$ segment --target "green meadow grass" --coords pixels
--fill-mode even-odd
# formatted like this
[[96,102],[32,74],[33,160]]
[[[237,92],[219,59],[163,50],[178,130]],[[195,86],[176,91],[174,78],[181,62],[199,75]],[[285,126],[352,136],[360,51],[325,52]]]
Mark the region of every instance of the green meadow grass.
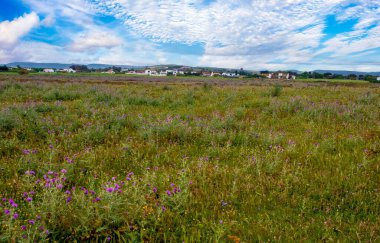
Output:
[[22,82],[0,82],[0,200],[0,242],[66,241],[185,242],[253,242],[352,241],[375,242],[380,240],[380,89],[371,85],[358,87],[334,86],[295,87],[234,85],[224,86],[192,83],[132,84],[101,84]]

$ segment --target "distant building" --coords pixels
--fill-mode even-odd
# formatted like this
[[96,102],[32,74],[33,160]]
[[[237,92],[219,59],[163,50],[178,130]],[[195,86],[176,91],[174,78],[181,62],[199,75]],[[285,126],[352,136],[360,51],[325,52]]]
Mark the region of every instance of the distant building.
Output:
[[211,77],[214,77],[221,76],[221,73],[217,72],[212,72],[211,75]]
[[380,81],[380,77],[377,77],[377,81]]
[[73,68],[69,68],[67,69],[63,69],[63,72],[72,73],[76,73],[76,70],[72,69]]
[[295,80],[296,78],[296,76],[288,72],[276,72],[272,73],[262,73],[262,75],[269,79],[273,79],[288,80]]
[[114,70],[112,69],[109,70],[101,73],[108,74],[115,74]]
[[238,78],[241,77],[239,76],[241,75],[234,73],[225,72],[223,73],[222,74],[223,77]]
[[53,69],[43,69],[43,72],[46,73],[53,73],[56,71]]

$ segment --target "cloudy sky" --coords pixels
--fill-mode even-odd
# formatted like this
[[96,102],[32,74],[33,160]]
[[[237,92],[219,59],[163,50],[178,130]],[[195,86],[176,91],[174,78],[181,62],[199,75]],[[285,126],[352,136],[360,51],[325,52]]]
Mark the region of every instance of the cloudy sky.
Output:
[[146,65],[155,64],[175,64],[237,68],[256,70],[267,69],[296,69],[303,70],[326,69],[345,69],[367,71],[380,71],[380,0],[106,0],[0,0],[0,64],[16,61],[50,62],[91,64],[90,63]]

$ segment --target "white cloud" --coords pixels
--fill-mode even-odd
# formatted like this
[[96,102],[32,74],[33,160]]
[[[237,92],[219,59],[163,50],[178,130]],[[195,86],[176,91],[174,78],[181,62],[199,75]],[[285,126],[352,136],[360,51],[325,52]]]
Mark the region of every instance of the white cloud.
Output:
[[34,12],[33,12],[29,14],[24,14],[24,15],[11,21],[6,21],[0,22],[0,44],[2,47],[15,45],[19,40],[21,38],[27,34],[35,27],[39,25],[39,19],[38,15]]
[[106,31],[94,30],[89,32],[83,33],[76,37],[73,43],[71,44],[70,49],[76,51],[84,51],[89,49],[98,48],[111,48],[116,46],[120,46],[123,43],[121,39],[115,35]]

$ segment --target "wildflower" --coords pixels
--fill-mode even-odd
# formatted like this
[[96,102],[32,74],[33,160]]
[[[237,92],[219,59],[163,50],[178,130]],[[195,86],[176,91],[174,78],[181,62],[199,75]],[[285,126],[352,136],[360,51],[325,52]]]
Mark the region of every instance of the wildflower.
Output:
[[41,220],[41,216],[39,214],[36,218],[37,220]]
[[106,241],[107,239],[107,241],[111,241],[111,237],[107,237]]
[[30,197],[29,196],[26,200],[27,202],[31,202],[33,199]]
[[17,219],[19,216],[16,212],[15,214],[14,212],[13,219]]
[[24,225],[22,225],[21,228],[22,231],[26,231],[27,227]]
[[69,203],[72,199],[72,197],[68,197],[66,200],[66,203]]
[[96,193],[96,192],[92,190],[89,192],[93,195],[97,194]]
[[29,192],[30,195],[35,195],[37,193],[34,191]]
[[28,220],[28,222],[30,225],[34,225],[35,224],[35,220]]
[[30,150],[26,149],[24,150],[23,151],[24,156],[25,155],[29,155],[30,154]]
[[29,170],[24,173],[27,175],[35,175],[35,171],[31,170]]
[[15,203],[13,199],[9,199],[9,202],[11,206],[17,208],[18,206],[19,205]]
[[66,190],[65,194],[70,195],[72,193],[68,190]]
[[62,189],[63,187],[63,185],[61,184],[59,184],[57,185],[56,186],[57,189]]
[[171,191],[167,190],[166,191],[167,195],[170,196],[172,195]]
[[224,207],[228,205],[228,203],[222,200],[221,202],[221,206]]
[[106,188],[106,191],[110,193],[113,192],[114,189],[112,188]]
[[172,183],[170,185],[172,188],[176,186],[174,185],[176,184]]
[[67,173],[67,170],[66,169],[62,169],[61,172],[63,174]]
[[25,192],[23,194],[24,197],[28,196],[28,194],[29,193]]
[[153,188],[153,192],[156,193],[157,193],[157,188],[155,188],[157,187]]
[[42,226],[40,226],[39,229],[40,231],[44,231],[44,227]]
[[27,239],[27,235],[25,233],[24,235],[23,233],[22,238]]
[[5,208],[4,212],[6,215],[10,215],[10,210],[6,209]]
[[38,180],[37,179],[35,183],[38,184],[41,182],[39,179]]
[[53,175],[55,173],[51,171],[47,171],[49,172],[46,174],[51,175]]
[[164,206],[161,207],[161,208],[164,213],[166,211],[166,207]]
[[222,224],[223,224],[223,220],[220,220],[219,223]]
[[115,181],[116,179],[116,177],[112,177],[112,181]]
[[45,230],[45,234],[48,235],[50,234],[49,230]]

